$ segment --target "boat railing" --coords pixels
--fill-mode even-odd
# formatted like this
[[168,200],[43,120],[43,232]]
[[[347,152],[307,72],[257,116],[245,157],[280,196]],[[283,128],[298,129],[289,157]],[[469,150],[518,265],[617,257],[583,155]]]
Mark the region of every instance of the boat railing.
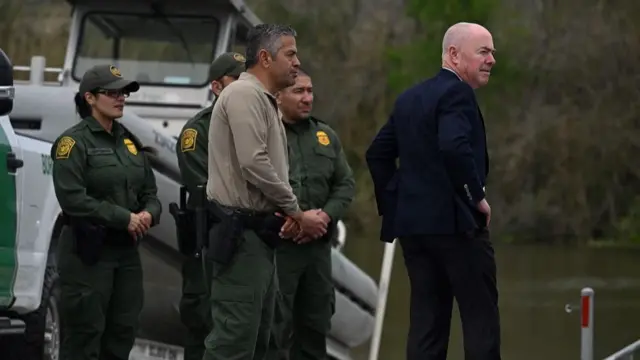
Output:
[[[19,73],[29,73],[29,78],[28,82],[33,85],[40,85],[44,84],[51,85],[59,85],[63,83],[64,69],[59,67],[46,67],[46,58],[42,56],[33,56],[30,61],[30,65],[26,66],[22,65],[14,65],[13,68],[14,72]],[[57,75],[57,81],[54,82],[46,81],[45,77],[47,73]]]
[[[579,307],[580,311],[581,335],[581,360],[594,360],[594,302],[595,292],[591,287],[586,287],[581,290],[581,301]],[[633,360],[636,354],[640,360],[640,339],[603,359],[606,360]],[[570,314],[573,310],[571,305],[567,304],[564,309]]]

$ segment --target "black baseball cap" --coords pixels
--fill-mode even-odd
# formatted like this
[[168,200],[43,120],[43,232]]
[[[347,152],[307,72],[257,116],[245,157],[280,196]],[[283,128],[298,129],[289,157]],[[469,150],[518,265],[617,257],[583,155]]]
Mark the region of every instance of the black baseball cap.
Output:
[[112,65],[96,65],[85,72],[79,86],[79,93],[82,94],[98,89],[111,90],[125,90],[129,92],[135,92],[139,90],[140,86],[138,82],[130,80],[123,79],[119,69]]

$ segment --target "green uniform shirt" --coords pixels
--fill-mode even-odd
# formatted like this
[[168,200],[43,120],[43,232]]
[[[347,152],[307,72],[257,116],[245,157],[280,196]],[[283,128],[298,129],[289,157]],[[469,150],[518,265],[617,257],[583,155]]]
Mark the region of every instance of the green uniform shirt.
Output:
[[[180,140],[176,145],[176,151],[180,170],[183,183],[187,186],[187,190],[192,193],[196,186],[201,185],[206,183],[208,179],[208,135],[211,116],[214,103],[195,115],[186,122],[181,131]],[[189,206],[192,205],[191,197],[189,197]]]
[[66,131],[54,142],[50,155],[54,161],[52,176],[57,199],[63,211],[69,216],[85,218],[92,222],[116,229],[126,230],[130,221],[130,213],[146,210],[151,214],[154,225],[158,223],[161,213],[161,204],[158,199],[155,177],[148,159],[139,148],[140,142],[115,120],[113,124],[112,134],[108,133],[94,118],[88,117]]
[[329,215],[334,222],[341,219],[344,215],[355,194],[355,183],[352,171],[347,161],[337,134],[326,124],[315,118],[311,117],[307,120],[302,120],[294,124],[285,124],[289,150],[290,172],[290,183],[302,210],[321,209]]

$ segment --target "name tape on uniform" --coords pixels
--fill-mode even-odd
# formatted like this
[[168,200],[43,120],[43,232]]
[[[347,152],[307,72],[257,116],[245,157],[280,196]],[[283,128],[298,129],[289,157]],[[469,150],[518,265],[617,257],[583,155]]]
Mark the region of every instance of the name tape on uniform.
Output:
[[324,146],[328,146],[330,144],[330,140],[328,135],[323,131],[317,131],[316,134],[319,143]]
[[124,144],[125,144],[129,152],[133,154],[133,155],[137,155],[138,153],[138,151],[135,145],[129,138],[125,138],[124,140]]
[[70,153],[76,142],[72,138],[68,136],[64,136],[59,140],[56,151],[56,159],[66,159],[69,157]]
[[186,152],[195,150],[196,146],[197,130],[196,130],[192,128],[188,128],[190,129],[185,129],[182,134],[181,143],[181,150],[182,152]]

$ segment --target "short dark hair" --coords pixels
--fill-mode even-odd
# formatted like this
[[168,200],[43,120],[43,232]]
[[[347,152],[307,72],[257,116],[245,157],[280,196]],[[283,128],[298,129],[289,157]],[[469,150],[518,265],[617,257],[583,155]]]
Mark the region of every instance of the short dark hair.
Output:
[[291,26],[278,24],[258,24],[249,31],[247,37],[248,38],[245,57],[246,59],[245,65],[247,70],[249,69],[258,63],[258,53],[263,49],[268,51],[274,58],[281,46],[280,39],[284,36],[297,36],[297,33]]
[[309,71],[306,70],[308,69],[304,69],[300,67],[299,69],[298,67],[298,76],[306,76],[310,78],[311,78],[311,75]]

